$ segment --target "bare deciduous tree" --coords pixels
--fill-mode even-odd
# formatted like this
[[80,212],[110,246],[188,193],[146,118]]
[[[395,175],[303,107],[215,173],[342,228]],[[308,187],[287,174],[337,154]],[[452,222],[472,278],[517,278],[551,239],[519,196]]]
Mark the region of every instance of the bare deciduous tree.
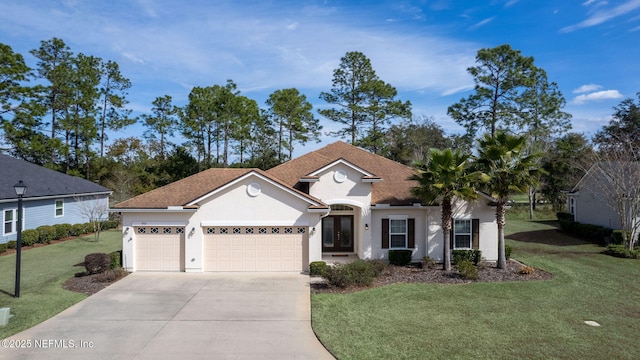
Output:
[[93,228],[95,242],[99,241],[100,233],[102,229],[103,221],[107,220],[107,214],[109,206],[108,199],[95,196],[73,196],[77,204],[76,209],[77,214],[81,216],[91,223]]

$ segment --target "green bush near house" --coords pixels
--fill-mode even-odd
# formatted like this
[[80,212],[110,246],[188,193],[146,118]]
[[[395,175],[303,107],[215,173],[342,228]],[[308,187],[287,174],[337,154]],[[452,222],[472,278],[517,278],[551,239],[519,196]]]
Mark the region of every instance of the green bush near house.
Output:
[[39,242],[40,235],[38,230],[34,229],[23,230],[21,237],[21,241],[23,246],[31,246]]
[[567,220],[574,221],[574,217],[572,214],[565,212],[558,212],[556,215],[558,220]]
[[39,234],[39,238],[38,242],[44,244],[48,244],[53,240],[57,239],[56,229],[52,226],[47,225],[43,225],[36,228]]
[[513,249],[510,245],[506,244],[505,245],[505,256],[508,261],[511,257],[511,256]]
[[467,260],[461,260],[456,266],[458,270],[458,271],[463,278],[471,280],[477,280],[478,278],[478,272],[477,268],[471,261]]
[[471,262],[476,266],[482,259],[482,251],[475,249],[473,250],[453,250],[451,254],[452,258],[452,264],[455,265],[462,261],[467,261]]
[[629,250],[625,245],[617,244],[606,246],[608,247],[602,253],[612,256],[621,258],[640,259],[640,248],[633,250]]
[[121,250],[117,250],[110,253],[109,252],[110,262],[110,269],[114,269],[121,268],[122,260],[122,252]]
[[571,219],[560,219],[559,222],[560,228],[565,232],[586,239],[599,242],[603,241],[604,238],[612,236],[613,230],[605,227],[589,224],[584,224],[576,222]]
[[0,253],[3,253],[7,251],[7,245],[6,243],[2,243],[1,245],[0,243]]
[[17,242],[15,240],[11,240],[6,243],[7,245],[7,249],[16,249],[17,245]]
[[102,222],[102,230],[106,230],[115,229],[119,226],[119,222],[115,220],[108,220]]
[[365,260],[373,266],[374,272],[374,276],[377,277],[386,269],[387,265],[386,261],[385,261],[381,259],[373,259],[369,260]]
[[71,236],[79,236],[85,234],[85,228],[84,224],[73,224],[70,233]]
[[68,237],[70,233],[72,225],[70,224],[57,224],[53,226],[55,229],[57,239],[62,239]]
[[412,250],[389,250],[388,254],[389,262],[392,265],[401,266],[405,266],[411,264]]
[[323,277],[332,285],[341,288],[345,288],[355,286],[370,286],[376,275],[376,270],[373,264],[367,261],[360,259],[348,264],[337,264],[331,267],[327,267]]
[[311,276],[322,276],[325,272],[327,266],[326,262],[322,261],[315,261],[310,263],[309,271]]

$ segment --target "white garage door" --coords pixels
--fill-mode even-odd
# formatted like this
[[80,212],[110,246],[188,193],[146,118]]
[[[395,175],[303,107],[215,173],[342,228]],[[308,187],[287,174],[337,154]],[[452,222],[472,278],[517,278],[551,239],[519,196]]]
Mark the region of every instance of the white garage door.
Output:
[[204,239],[204,271],[302,271],[303,265],[308,257],[307,227],[257,227],[203,227]]
[[146,227],[135,227],[136,234],[135,238],[136,244],[135,252],[136,260],[136,270],[161,271],[184,271],[184,227],[156,226],[148,226]]

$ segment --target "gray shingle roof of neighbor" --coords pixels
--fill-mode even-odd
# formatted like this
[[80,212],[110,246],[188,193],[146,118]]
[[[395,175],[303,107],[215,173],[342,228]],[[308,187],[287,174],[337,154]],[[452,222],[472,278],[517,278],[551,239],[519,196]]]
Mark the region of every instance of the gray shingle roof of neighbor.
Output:
[[95,183],[81,178],[68,175],[6,155],[0,154],[0,200],[13,199],[17,198],[14,188],[15,184],[22,180],[28,188],[24,196],[25,199],[38,197],[104,193],[109,193],[112,191]]

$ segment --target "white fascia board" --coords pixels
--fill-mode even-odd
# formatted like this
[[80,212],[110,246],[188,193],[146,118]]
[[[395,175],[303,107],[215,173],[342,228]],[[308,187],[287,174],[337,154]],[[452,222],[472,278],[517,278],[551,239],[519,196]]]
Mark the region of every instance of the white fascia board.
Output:
[[112,208],[108,209],[108,212],[116,212],[114,213],[120,212],[143,213],[171,213],[190,212],[194,212],[199,209],[185,209],[180,206],[180,209],[155,209],[133,208],[122,208],[124,209]]
[[421,205],[406,205],[398,206],[387,204],[376,204],[371,206],[372,210],[387,210],[391,209],[392,210],[399,209],[412,210],[419,209],[423,209],[440,208],[440,206],[438,205],[431,205],[427,206]]
[[[93,196],[106,195],[107,197],[113,193],[110,191],[108,192],[85,193],[73,194],[69,194],[55,195],[36,197],[23,197],[23,202],[55,199],[69,198],[82,197]],[[17,202],[19,198],[15,198],[7,199],[0,200],[0,203],[6,203]]]
[[234,186],[240,182],[252,176],[255,176],[280,189],[285,191],[306,202],[312,205],[318,206],[322,205],[321,203],[312,201],[312,200],[301,195],[287,187],[284,186],[254,171],[252,171],[236,179],[193,201],[187,204],[187,206],[192,206],[198,203],[203,200],[213,196],[218,193]]
[[309,223],[306,221],[294,221],[201,221],[201,227],[212,226],[238,226],[242,227],[257,226],[309,226]]
[[382,178],[378,178],[372,179],[363,178],[362,181],[364,183],[378,183],[383,182],[383,180]]
[[[149,222],[132,222],[130,226],[138,227],[141,226],[167,226],[184,227],[188,225],[188,223],[184,222],[179,222],[161,221],[157,222],[151,221],[147,221]],[[127,226],[126,224],[125,227]]]
[[338,164],[342,164],[347,166],[353,169],[354,170],[359,172],[365,176],[375,176],[374,174],[370,173],[359,167],[343,159],[339,159],[309,174],[309,176],[316,176],[326,170]]

